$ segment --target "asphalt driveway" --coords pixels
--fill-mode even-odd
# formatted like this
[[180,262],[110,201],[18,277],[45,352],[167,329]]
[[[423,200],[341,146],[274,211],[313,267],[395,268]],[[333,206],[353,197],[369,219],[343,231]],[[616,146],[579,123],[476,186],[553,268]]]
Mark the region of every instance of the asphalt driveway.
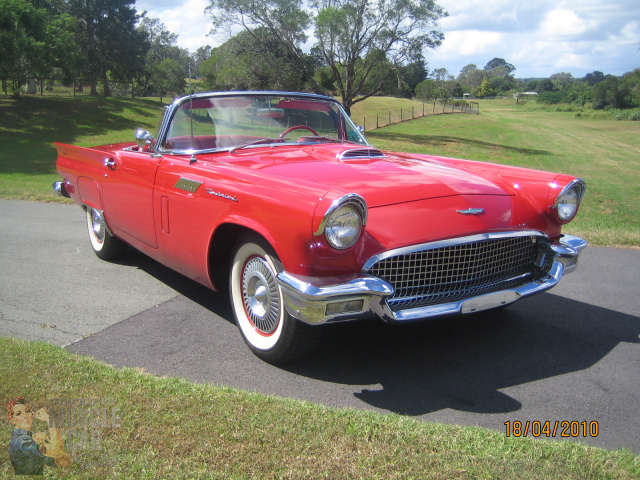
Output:
[[234,324],[226,295],[213,293],[132,249],[121,263],[104,263],[93,254],[88,241],[83,213],[77,206],[0,200],[0,331],[2,335],[54,343],[76,353],[90,355],[116,366],[142,367],[155,374],[175,376],[337,406],[403,414],[430,421],[483,426],[504,432],[510,422],[597,422],[598,435],[572,439],[607,448],[623,447],[640,452],[640,249],[589,248],[582,254],[580,268],[550,292],[517,303],[502,311],[394,328],[372,322],[328,326],[317,354],[283,369],[265,364],[252,355],[244,345]]

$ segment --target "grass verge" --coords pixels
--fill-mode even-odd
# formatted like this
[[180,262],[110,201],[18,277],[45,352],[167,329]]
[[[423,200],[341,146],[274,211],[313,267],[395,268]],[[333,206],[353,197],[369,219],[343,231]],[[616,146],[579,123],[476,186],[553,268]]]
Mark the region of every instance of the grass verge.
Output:
[[157,130],[163,112],[162,105],[158,100],[113,98],[77,97],[37,97],[25,96],[18,99],[0,96],[0,135],[3,141],[0,147],[0,196],[5,198],[47,201],[67,201],[54,196],[50,184],[60,179],[55,170],[56,152],[53,142],[59,142],[87,146],[115,143],[134,140],[134,133],[137,128],[144,128],[153,131]]
[[[383,415],[370,412],[331,408],[217,386],[196,384],[175,378],[159,378],[131,369],[116,369],[87,357],[80,357],[48,344],[0,338],[0,383],[4,402],[16,395],[25,396],[35,408],[51,405],[53,399],[113,399],[118,413],[118,427],[101,429],[100,451],[84,451],[85,470],[77,463],[68,469],[47,468],[47,478],[106,478],[220,478],[239,479],[244,478],[455,479],[637,479],[640,475],[640,457],[622,450],[612,452],[575,443],[507,437],[502,433],[479,428],[442,425],[418,421],[393,414]],[[0,449],[0,477],[13,475],[7,449]],[[5,438],[10,437],[10,425],[5,423]],[[43,430],[36,420],[34,431]]]

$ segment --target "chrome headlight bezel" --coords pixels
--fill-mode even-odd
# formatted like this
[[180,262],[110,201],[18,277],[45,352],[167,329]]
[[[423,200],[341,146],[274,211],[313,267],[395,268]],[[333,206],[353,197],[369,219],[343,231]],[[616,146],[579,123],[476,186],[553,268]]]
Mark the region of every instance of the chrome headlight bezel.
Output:
[[334,200],[325,214],[315,235],[319,237],[323,235],[327,243],[333,248],[337,250],[344,250],[350,248],[358,241],[367,222],[368,208],[365,200],[359,194],[351,193]]
[[558,221],[563,224],[569,223],[575,218],[585,194],[586,184],[582,179],[578,178],[566,185],[557,196],[553,204],[550,208],[554,213]]

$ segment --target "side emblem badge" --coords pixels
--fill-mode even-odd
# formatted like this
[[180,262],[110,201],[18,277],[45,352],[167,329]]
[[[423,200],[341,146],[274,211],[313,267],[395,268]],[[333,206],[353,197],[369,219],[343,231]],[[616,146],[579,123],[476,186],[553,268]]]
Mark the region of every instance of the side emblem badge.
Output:
[[465,215],[481,215],[485,213],[485,212],[483,208],[468,208],[470,209],[462,210],[457,210],[457,214],[458,213]]

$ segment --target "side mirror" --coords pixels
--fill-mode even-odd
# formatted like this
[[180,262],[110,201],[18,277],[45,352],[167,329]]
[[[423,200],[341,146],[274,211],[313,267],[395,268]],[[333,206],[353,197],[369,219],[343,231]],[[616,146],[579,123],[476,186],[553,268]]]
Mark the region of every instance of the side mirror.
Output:
[[141,151],[145,149],[148,145],[148,150],[149,150],[155,153],[155,149],[153,146],[153,135],[149,131],[141,129],[137,129],[135,136],[136,142],[138,146]]

